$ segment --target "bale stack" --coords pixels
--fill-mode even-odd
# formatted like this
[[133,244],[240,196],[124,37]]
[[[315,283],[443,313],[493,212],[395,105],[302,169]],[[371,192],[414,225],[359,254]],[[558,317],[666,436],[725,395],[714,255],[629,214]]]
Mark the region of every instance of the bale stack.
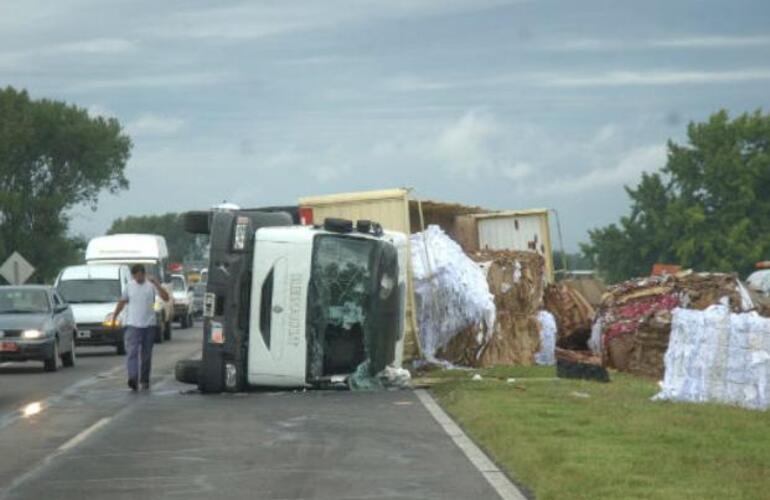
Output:
[[496,308],[496,320],[491,336],[487,339],[483,339],[472,329],[455,336],[437,356],[455,363],[467,366],[482,367],[501,364],[515,364],[532,365],[540,344],[539,335],[540,326],[537,320],[537,312],[542,306],[544,287],[544,258],[535,252],[511,251],[492,251],[486,250],[470,256],[485,270],[490,291],[493,295]]
[[588,341],[595,315],[595,310],[588,301],[579,291],[564,283],[548,285],[545,290],[544,299],[544,307],[555,317],[558,331],[557,344],[560,348],[574,350],[586,350]]
[[734,276],[726,274],[685,272],[675,275],[656,276],[631,280],[610,288],[603,301],[597,316],[602,338],[602,355],[605,365],[639,375],[660,378],[664,372],[664,356],[668,347],[671,328],[672,310],[677,307],[702,310],[727,298],[733,311],[747,310],[754,307],[744,288]]

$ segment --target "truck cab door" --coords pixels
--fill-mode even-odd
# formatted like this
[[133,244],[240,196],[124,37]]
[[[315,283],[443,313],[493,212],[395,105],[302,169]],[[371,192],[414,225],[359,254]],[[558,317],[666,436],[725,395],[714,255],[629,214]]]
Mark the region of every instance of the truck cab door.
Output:
[[306,381],[306,359],[305,314],[309,266],[304,259],[291,253],[297,246],[287,242],[257,241],[255,245],[253,271],[249,333],[248,379],[251,385],[262,385],[292,387],[304,385]]

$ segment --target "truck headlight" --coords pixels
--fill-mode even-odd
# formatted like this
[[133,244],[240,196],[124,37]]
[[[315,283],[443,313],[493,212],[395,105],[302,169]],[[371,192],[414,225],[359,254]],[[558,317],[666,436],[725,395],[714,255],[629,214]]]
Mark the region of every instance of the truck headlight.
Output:
[[155,312],[159,312],[163,311],[164,307],[163,306],[163,302],[161,301],[156,301],[154,304],[154,310]]
[[241,251],[245,249],[247,233],[249,225],[249,218],[247,217],[239,216],[236,221],[236,225],[233,238],[233,250]]
[[29,329],[23,331],[21,337],[24,339],[37,339],[41,338],[45,335],[44,334],[41,330],[35,329]]

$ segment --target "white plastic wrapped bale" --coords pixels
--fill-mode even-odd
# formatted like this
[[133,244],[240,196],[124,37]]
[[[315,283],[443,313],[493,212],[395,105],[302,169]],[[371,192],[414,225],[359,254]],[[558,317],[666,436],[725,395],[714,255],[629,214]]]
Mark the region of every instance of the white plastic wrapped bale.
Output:
[[478,265],[465,254],[459,245],[443,232],[439,226],[431,225],[425,231],[411,236],[411,256],[420,340],[424,356],[430,361],[436,361],[435,354],[457,334],[470,328],[478,329],[479,344],[486,342],[494,325],[496,314],[494,301],[485,275]]
[[671,337],[665,357],[665,374],[661,391],[653,399],[694,402],[713,402],[734,405],[752,409],[767,410],[770,406],[770,319],[762,317],[755,313],[732,313],[725,305],[715,305],[701,311],[676,308],[673,312]]
[[555,318],[549,311],[538,311],[537,319],[540,326],[540,351],[535,354],[535,363],[539,365],[556,365],[555,353],[557,332],[557,327]]

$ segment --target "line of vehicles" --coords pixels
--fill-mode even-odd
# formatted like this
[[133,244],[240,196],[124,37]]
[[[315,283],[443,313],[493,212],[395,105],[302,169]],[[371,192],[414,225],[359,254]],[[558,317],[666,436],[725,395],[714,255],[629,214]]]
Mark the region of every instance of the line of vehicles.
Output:
[[152,235],[110,235],[92,239],[87,247],[85,264],[63,269],[53,286],[0,287],[0,360],[39,360],[50,371],[74,364],[77,345],[110,345],[123,354],[123,319],[110,316],[130,279],[129,265],[140,263],[171,291],[169,301],[156,298],[157,343],[171,340],[175,320],[182,328],[190,326],[199,312],[203,318],[202,359],[181,361],[176,365],[176,377],[180,382],[196,384],[202,392],[238,392],[249,386],[292,387],[317,387],[375,383],[391,367],[400,367],[404,342],[408,248],[406,234],[385,230],[375,221],[326,218],[319,226],[308,222],[293,208],[241,209],[237,207],[218,207],[209,211],[188,213],[183,217],[186,231],[209,235],[209,257],[206,283],[190,285],[183,274],[168,274],[168,252],[164,238]]
[[202,316],[204,284],[188,285],[186,275],[168,273],[168,252],[165,239],[161,236],[142,234],[120,234],[94,238],[88,244],[85,264],[66,267],[61,271],[52,286],[36,285],[0,286],[0,362],[15,361],[42,361],[45,371],[56,371],[65,366],[75,366],[77,346],[113,346],[119,356],[125,353],[123,316],[113,322],[112,314],[131,278],[129,267],[139,262],[169,290],[170,300],[164,301],[158,295],[154,306],[157,318],[156,343],[172,340],[173,322],[178,322],[181,328],[191,327],[196,317]]

